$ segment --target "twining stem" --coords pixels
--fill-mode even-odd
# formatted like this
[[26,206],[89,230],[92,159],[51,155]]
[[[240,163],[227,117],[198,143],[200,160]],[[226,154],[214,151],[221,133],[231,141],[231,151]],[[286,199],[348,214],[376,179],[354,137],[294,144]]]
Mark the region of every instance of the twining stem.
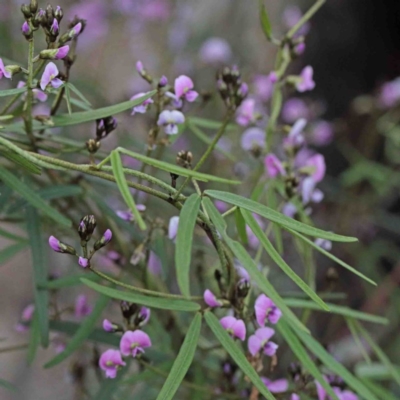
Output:
[[[231,118],[235,110],[229,109],[225,117],[223,122],[216,135],[210,144],[207,149],[193,169],[193,171],[197,171],[204,163],[214,149],[216,145],[224,133],[228,124],[229,124]],[[191,178],[187,176],[185,180],[182,184],[174,197],[176,198],[180,195],[187,184]]]
[[28,69],[27,84],[26,82],[27,88],[27,93],[25,105],[24,110],[24,118],[25,128],[27,135],[31,142],[34,149],[36,148],[35,143],[35,136],[33,135],[32,122],[32,115],[33,93],[33,75],[34,73],[33,68],[34,46],[34,40],[33,36],[28,42],[29,46],[28,55]]

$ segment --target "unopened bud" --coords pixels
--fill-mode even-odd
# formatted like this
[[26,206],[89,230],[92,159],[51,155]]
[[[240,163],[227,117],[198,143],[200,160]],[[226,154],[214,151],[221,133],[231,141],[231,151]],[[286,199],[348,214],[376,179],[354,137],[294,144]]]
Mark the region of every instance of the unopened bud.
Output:
[[185,168],[186,168],[190,167],[193,159],[193,154],[189,151],[182,151],[178,152],[176,159],[177,164]]
[[89,152],[89,153],[93,154],[97,152],[101,145],[101,142],[94,139],[89,139],[86,143],[86,147]]
[[38,8],[38,1],[36,0],[31,0],[30,3],[30,10],[32,14],[35,14]]
[[107,332],[116,332],[121,330],[122,329],[119,325],[112,322],[106,319],[104,319],[102,325],[103,329]]
[[11,76],[11,77],[18,73],[22,71],[22,68],[18,65],[9,65],[5,67],[5,68],[7,72],[10,72]]
[[151,84],[153,81],[153,79],[148,73],[144,67],[142,62],[140,61],[139,60],[136,64],[136,69],[137,71],[143,79],[144,79],[149,83]]
[[222,79],[218,79],[220,80],[217,80],[217,89],[219,92],[223,100],[224,100],[229,96],[229,92],[227,84]]
[[40,25],[46,25],[47,21],[46,13],[43,9],[39,9],[36,14],[32,20],[32,23],[36,29]]
[[246,279],[240,279],[236,286],[236,293],[238,298],[242,298],[242,299],[246,297],[250,289],[250,284],[248,280]]
[[96,220],[94,216],[92,215],[85,215],[81,220],[78,227],[78,232],[80,237],[82,241],[86,242],[89,241],[96,227]]
[[158,87],[162,88],[160,87],[164,87],[168,84],[168,80],[167,77],[163,76],[162,76],[159,81],[158,86]]
[[77,255],[77,253],[75,249],[71,246],[60,241],[56,238],[54,236],[50,236],[49,241],[48,241],[51,248],[55,251],[61,253],[65,253],[73,255]]
[[170,173],[171,179],[171,186],[174,188],[176,188],[176,183],[178,182],[176,182],[179,176],[179,175],[172,173]]
[[63,11],[61,7],[60,6],[56,6],[56,11],[55,9],[54,15],[58,22],[59,22],[62,20],[64,13],[63,15]]
[[120,304],[121,311],[124,318],[128,320],[138,311],[138,305],[126,302],[127,301],[121,301]]
[[57,49],[50,49],[42,50],[39,54],[39,58],[42,59],[52,59],[50,60],[59,59],[63,59],[68,54],[69,50],[69,46],[65,45]]
[[332,285],[336,283],[338,281],[339,277],[338,273],[336,268],[332,267],[330,267],[327,272],[326,275],[326,279],[328,283],[328,284]]
[[140,310],[135,318],[134,322],[136,326],[144,326],[148,321],[150,317],[151,313],[150,309],[146,307],[141,307],[141,309]]
[[83,25],[82,26],[82,22],[78,22],[69,32],[69,37],[72,39],[79,35],[81,33]]
[[21,11],[26,19],[27,19],[31,18],[32,14],[31,10],[29,5],[27,5],[23,4],[22,6],[21,4]]
[[33,32],[28,22],[26,21],[25,21],[22,26],[21,30],[26,39],[31,39],[33,35]]
[[58,22],[56,18],[54,18],[50,29],[50,33],[54,36],[57,36],[59,32],[59,26]]
[[96,251],[107,245],[111,240],[112,238],[112,231],[109,229],[107,229],[103,235],[99,240],[95,242],[94,246],[94,250]]

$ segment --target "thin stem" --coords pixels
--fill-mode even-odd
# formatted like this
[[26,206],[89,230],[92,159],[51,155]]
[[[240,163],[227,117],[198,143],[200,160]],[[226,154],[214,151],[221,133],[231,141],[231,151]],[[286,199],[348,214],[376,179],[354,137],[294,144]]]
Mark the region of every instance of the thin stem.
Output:
[[34,40],[33,36],[28,42],[29,46],[28,55],[28,66],[27,89],[27,93],[25,105],[24,109],[25,113],[24,118],[25,128],[27,135],[31,142],[34,149],[36,148],[35,143],[35,136],[33,135],[32,122],[32,115],[33,93],[33,75],[34,73],[33,68],[34,46]]

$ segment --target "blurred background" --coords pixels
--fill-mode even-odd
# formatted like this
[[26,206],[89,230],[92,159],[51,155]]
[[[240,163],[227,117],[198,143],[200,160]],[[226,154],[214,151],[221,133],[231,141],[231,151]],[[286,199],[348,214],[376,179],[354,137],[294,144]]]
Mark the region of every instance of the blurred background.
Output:
[[[370,332],[395,363],[400,364],[399,322],[400,296],[400,170],[400,81],[395,80],[400,74],[400,2],[393,0],[378,2],[374,0],[327,0],[325,5],[304,29],[306,49],[289,70],[297,75],[305,65],[313,65],[316,90],[299,95],[287,92],[281,122],[291,124],[300,116],[308,119],[307,137],[312,146],[326,157],[327,176],[321,186],[326,198],[313,207],[312,217],[317,227],[360,238],[355,245],[334,244],[333,253],[379,283],[378,288],[370,285],[338,266],[334,291],[346,293],[347,299],[343,303],[360,310],[389,317],[390,326],[371,326]],[[260,92],[260,78],[273,70],[276,48],[267,42],[260,27],[257,1],[215,0],[88,0],[58,2],[64,11],[64,25],[76,15],[87,20],[87,25],[78,42],[76,62],[71,73],[71,82],[83,92],[96,108],[127,100],[137,93],[149,91],[149,85],[136,73],[135,64],[139,59],[154,77],[168,76],[170,83],[181,73],[192,77],[197,88],[208,99],[208,92],[215,93],[215,76],[217,69],[224,65],[238,65],[253,97],[258,96],[263,123],[268,117],[268,104]],[[40,367],[55,354],[52,348],[40,352],[32,367],[27,366],[25,352],[17,350],[0,355],[0,377],[13,382],[21,389],[20,400],[73,399],[76,394],[64,362],[49,371]],[[3,263],[0,284],[0,337],[7,346],[27,343],[27,334],[14,331],[21,312],[33,299],[29,251],[23,250]],[[23,64],[28,44],[21,34],[22,16],[19,10],[21,1],[0,0],[0,57]],[[319,313],[313,327],[316,334],[341,362],[353,367],[362,358],[343,321]],[[118,131],[102,143],[102,150],[113,149],[117,143],[144,151],[148,124],[146,116],[120,117]],[[275,37],[282,36],[314,2],[310,1],[265,0]],[[204,172],[211,172],[221,167],[225,176],[236,175],[244,179],[255,162],[240,149],[239,141],[243,128],[231,133],[223,146],[237,158],[236,163],[216,157],[205,167]],[[222,120],[224,107],[216,94],[193,109],[189,112],[216,120]],[[169,147],[165,157],[173,161],[178,150],[191,149],[195,154],[206,145],[193,135],[187,133]],[[327,273],[335,267],[331,260],[317,256],[319,291],[328,289]],[[94,133],[91,124],[57,133],[85,141]],[[53,272],[64,273],[70,266],[66,259],[51,256]],[[271,276],[280,290],[291,290],[286,278]],[[39,103],[34,111],[38,114],[47,114],[50,106]],[[0,399],[15,398],[0,388]],[[3,78],[0,82],[0,89],[12,87]],[[157,212],[172,216],[171,210],[162,208]],[[10,229],[9,225],[2,223],[2,229]]]

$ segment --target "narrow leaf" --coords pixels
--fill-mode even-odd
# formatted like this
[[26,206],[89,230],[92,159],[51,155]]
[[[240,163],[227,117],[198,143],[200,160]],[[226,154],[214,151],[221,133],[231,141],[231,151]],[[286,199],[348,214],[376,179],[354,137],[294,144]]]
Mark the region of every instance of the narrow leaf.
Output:
[[41,168],[25,158],[18,154],[8,149],[4,150],[1,150],[1,154],[6,158],[21,167],[26,171],[33,174],[40,175],[41,173]]
[[271,40],[272,36],[272,30],[271,25],[268,14],[267,13],[265,5],[263,4],[263,0],[260,0],[259,3],[260,20],[263,31],[268,40]]
[[62,362],[81,346],[89,336],[92,332],[100,316],[107,305],[109,300],[106,296],[100,296],[97,300],[94,308],[90,315],[80,324],[79,328],[76,332],[72,339],[68,342],[64,351],[55,356],[54,358],[44,365],[45,368],[49,368],[54,366]]
[[201,320],[202,318],[200,313],[196,313],[196,314],[187,332],[184,340],[177,357],[168,376],[168,377],[157,397],[157,400],[169,400],[174,398],[174,396],[186,374],[192,362],[196,350],[201,328]]
[[29,242],[23,241],[18,243],[11,245],[0,251],[0,265],[4,265],[4,263],[13,257],[27,247],[28,243]]
[[24,183],[18,178],[6,169],[0,166],[0,178],[5,184],[25,198],[27,202],[39,210],[59,224],[69,227],[72,225],[70,220],[65,217],[61,214],[55,209],[51,207],[37,195],[37,193]]
[[275,400],[275,398],[267,388],[255,370],[249,362],[243,352],[224,329],[217,318],[213,313],[206,311],[204,315],[206,322],[214,334],[221,344],[230,355],[237,365],[250,380],[263,396],[270,400]]
[[72,114],[71,101],[70,93],[68,85],[65,85],[65,98],[67,105],[68,114],[70,115]]
[[34,286],[35,310],[35,314],[37,314],[40,336],[40,340],[43,347],[47,347],[49,343],[49,322],[48,317],[49,295],[47,290],[38,289],[38,285],[47,280],[48,273],[47,258],[45,253],[43,237],[41,227],[41,220],[37,212],[37,210],[32,207],[28,207],[26,211],[27,231],[31,248]]
[[357,328],[352,318],[347,317],[346,320],[347,325],[352,336],[354,341],[356,344],[365,361],[369,364],[372,364],[371,359],[363,344],[357,331]]
[[57,279],[44,282],[39,285],[39,288],[46,289],[62,289],[64,288],[82,284],[81,279],[82,277],[91,281],[98,281],[102,278],[94,274],[75,274],[77,275],[68,276]]
[[176,240],[175,261],[176,272],[178,284],[182,294],[188,298],[190,295],[190,269],[192,246],[194,230],[195,225],[201,202],[201,197],[197,194],[192,194],[185,202],[181,211],[180,215]]
[[117,184],[123,198],[133,214],[136,222],[141,230],[146,230],[147,226],[143,220],[141,215],[137,208],[133,197],[131,193],[127,184],[123,170],[121,159],[119,153],[114,150],[111,153],[111,164],[113,169],[113,173]]
[[200,305],[194,302],[188,300],[165,297],[167,298],[147,296],[140,294],[128,292],[124,292],[104,286],[98,284],[84,278],[80,278],[83,283],[94,290],[107,296],[113,298],[143,305],[149,307],[161,309],[180,311],[197,311],[200,309]]
[[246,224],[242,214],[240,208],[236,208],[235,213],[235,219],[238,235],[243,245],[247,245],[248,243],[248,238],[246,228]]
[[362,379],[362,381],[378,398],[388,400],[398,400],[398,397],[387,389],[380,385],[367,379]]
[[264,233],[259,225],[251,214],[251,213],[245,210],[241,211],[246,222],[260,242],[272,259],[282,270],[287,276],[291,279],[317,304],[324,310],[329,311],[328,307],[322,299],[299,277],[283,259],[275,249],[272,244]]
[[314,237],[323,238],[334,241],[345,242],[353,242],[358,240],[356,238],[338,235],[330,232],[326,232],[317,228],[304,224],[282,214],[270,208],[244,197],[231,193],[214,190],[206,190],[205,193],[213,198],[218,199],[237,206],[260,215],[282,226]]
[[10,96],[24,93],[27,89],[25,85],[24,87],[20,88],[11,89],[5,90],[1,90],[0,93],[0,97]]
[[66,88],[67,87],[81,99],[86,105],[91,107],[91,103],[87,99],[76,87],[76,86],[69,82],[67,82],[66,84]]
[[34,313],[30,327],[29,332],[30,335],[29,340],[27,355],[27,360],[29,365],[33,362],[37,352],[37,350],[40,344],[40,334],[39,329],[38,316],[36,312],[34,312]]

